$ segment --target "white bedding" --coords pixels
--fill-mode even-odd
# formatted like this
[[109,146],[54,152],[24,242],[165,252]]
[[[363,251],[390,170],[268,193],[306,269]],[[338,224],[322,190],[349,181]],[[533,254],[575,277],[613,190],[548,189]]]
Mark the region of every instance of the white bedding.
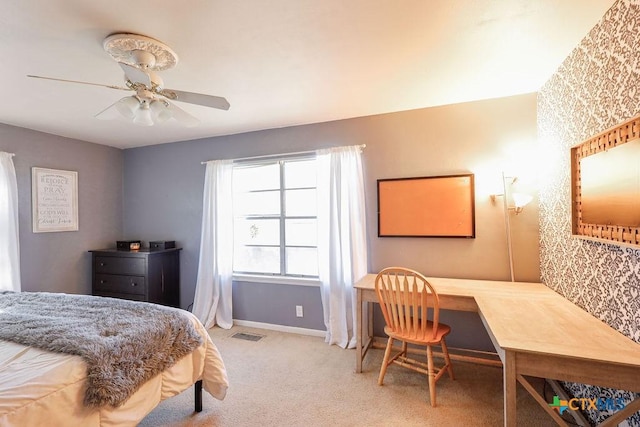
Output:
[[228,385],[228,380],[224,364],[217,349],[202,324],[191,313],[184,311],[191,318],[197,331],[203,338],[204,343],[192,353],[147,382],[119,408],[87,408],[82,405],[85,391],[86,364],[80,357],[46,351],[0,340],[0,427],[54,426],[81,426],[85,427],[104,426],[135,426],[164,399],[174,396],[191,387],[199,379],[203,379],[203,388],[218,400],[224,399]]

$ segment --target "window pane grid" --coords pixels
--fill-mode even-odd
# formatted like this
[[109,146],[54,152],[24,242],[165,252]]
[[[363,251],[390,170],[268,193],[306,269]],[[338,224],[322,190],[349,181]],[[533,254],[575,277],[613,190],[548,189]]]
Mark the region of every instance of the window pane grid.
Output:
[[[244,173],[243,179],[234,193],[234,207],[238,199],[241,204],[234,216],[235,220],[245,237],[238,236],[234,244],[234,272],[242,274],[255,274],[273,276],[318,277],[316,234],[317,208],[315,199],[316,179],[315,158],[308,159],[284,159],[267,165],[263,164],[253,167],[246,165],[239,167]],[[273,220],[280,227],[274,227]],[[275,185],[279,180],[279,189]]]
[[[284,190],[285,186],[285,164],[284,160],[279,162],[280,168],[280,211],[281,215],[280,222],[280,254],[283,254],[285,250],[286,235],[285,232],[285,219],[282,217],[285,212],[284,208],[286,205],[286,194]],[[287,268],[287,261],[286,256],[280,256],[281,266],[280,274],[286,274]]]
[[[255,275],[264,276],[275,277],[284,276],[279,272],[275,273],[263,272],[258,272],[250,270],[243,271],[245,270],[234,269],[234,273],[241,275],[251,275],[251,276]],[[290,277],[298,277],[302,278],[309,277],[318,277],[316,276],[308,276],[298,275],[288,274],[285,276]]]
[[[292,186],[288,187],[284,187],[285,190],[316,190],[317,187],[298,186]],[[268,191],[267,189],[266,191]]]

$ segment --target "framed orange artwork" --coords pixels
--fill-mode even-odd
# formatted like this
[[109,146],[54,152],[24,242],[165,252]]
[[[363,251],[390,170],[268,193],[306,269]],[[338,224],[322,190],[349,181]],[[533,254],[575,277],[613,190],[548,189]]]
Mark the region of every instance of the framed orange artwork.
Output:
[[386,179],[377,180],[378,206],[378,237],[442,237],[475,238],[475,219],[474,174],[462,174],[456,175]]

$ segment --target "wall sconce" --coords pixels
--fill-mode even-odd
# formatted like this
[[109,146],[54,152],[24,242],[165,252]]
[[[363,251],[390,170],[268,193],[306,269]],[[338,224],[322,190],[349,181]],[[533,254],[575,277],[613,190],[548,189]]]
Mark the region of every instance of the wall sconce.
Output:
[[515,281],[514,275],[512,242],[511,235],[511,223],[509,211],[513,211],[516,215],[522,212],[524,208],[533,198],[532,196],[528,194],[515,192],[511,193],[511,197],[513,200],[514,206],[508,206],[508,189],[517,181],[517,177],[506,177],[503,172],[502,174],[503,194],[493,194],[490,196],[493,203],[495,203],[498,196],[503,196],[503,205],[505,220],[507,241],[509,260],[510,274],[511,282]]
[[[510,194],[512,199],[515,206],[507,206],[507,197],[504,198],[505,206],[506,210],[513,211],[517,214],[521,213],[526,205],[532,201],[533,196],[524,193],[514,192]],[[505,177],[503,172],[502,176],[503,178],[503,193],[499,194],[494,194],[490,195],[492,202],[496,203],[496,198],[500,196],[505,196],[507,193],[506,181],[509,180],[509,184],[512,185],[517,181],[518,177]]]
[[519,214],[528,203],[530,203],[533,198],[534,197],[528,194],[522,193],[513,192],[512,197],[514,202],[514,206],[512,209],[516,212],[514,213]]

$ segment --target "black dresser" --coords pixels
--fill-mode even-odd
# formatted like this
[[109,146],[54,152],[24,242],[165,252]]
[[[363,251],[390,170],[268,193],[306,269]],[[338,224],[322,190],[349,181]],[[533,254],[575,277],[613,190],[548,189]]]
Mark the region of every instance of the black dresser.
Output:
[[103,296],[150,302],[176,307],[180,307],[180,267],[179,258],[180,248],[171,248],[173,249],[126,251],[113,249],[91,250],[92,256],[92,295]]

